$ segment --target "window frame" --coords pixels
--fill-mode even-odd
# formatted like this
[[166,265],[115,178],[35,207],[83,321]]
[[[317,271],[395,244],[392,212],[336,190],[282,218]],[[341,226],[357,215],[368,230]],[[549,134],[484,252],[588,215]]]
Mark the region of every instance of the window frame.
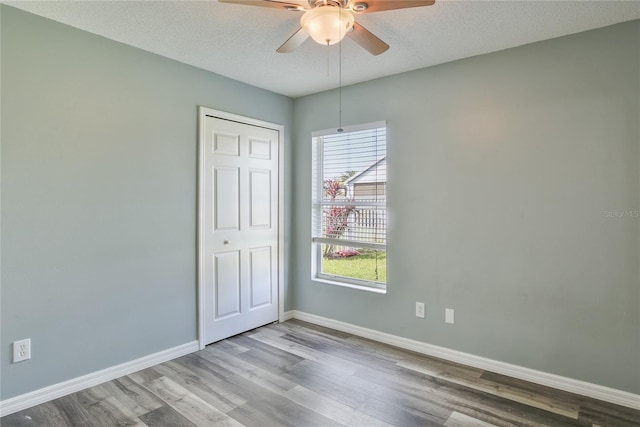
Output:
[[[312,183],[311,200],[311,238],[312,254],[311,277],[312,281],[320,283],[340,286],[377,293],[386,294],[387,283],[373,281],[330,274],[322,272],[323,254],[322,245],[331,243],[335,244],[336,239],[320,237],[315,237],[316,233],[314,229],[317,220],[318,210],[322,210],[323,204],[317,199],[317,195],[323,195],[323,181],[322,170],[324,163],[323,142],[317,142],[316,138],[338,133],[336,129],[327,129],[312,132],[311,179]],[[387,250],[386,238],[388,233],[388,220],[385,229],[385,243],[373,243],[344,240],[342,246],[351,247],[366,248],[385,251]],[[356,125],[343,127],[343,133],[348,133],[383,128],[387,129],[387,122],[383,120]],[[385,196],[384,211],[388,218],[388,209],[386,201],[388,182],[385,180]],[[385,152],[389,141],[385,140]],[[369,202],[373,206],[380,205]],[[367,205],[367,202],[357,204]],[[337,203],[337,205],[344,205],[344,203]]]

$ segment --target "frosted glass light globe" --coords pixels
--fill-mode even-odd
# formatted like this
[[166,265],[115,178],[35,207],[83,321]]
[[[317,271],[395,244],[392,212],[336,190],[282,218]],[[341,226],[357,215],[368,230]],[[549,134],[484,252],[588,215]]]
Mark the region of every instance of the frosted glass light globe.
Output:
[[301,25],[317,43],[325,45],[332,45],[337,43],[343,39],[347,31],[353,27],[355,20],[351,12],[341,8],[333,6],[320,6],[306,12],[301,18]]

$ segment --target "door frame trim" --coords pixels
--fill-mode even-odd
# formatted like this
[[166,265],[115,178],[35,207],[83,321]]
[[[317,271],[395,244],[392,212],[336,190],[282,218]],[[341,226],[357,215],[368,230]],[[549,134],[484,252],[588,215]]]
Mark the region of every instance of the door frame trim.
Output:
[[284,290],[285,286],[284,263],[284,172],[282,167],[284,152],[284,125],[277,124],[239,115],[201,106],[199,106],[198,115],[198,164],[197,199],[198,203],[197,210],[197,294],[198,322],[198,345],[201,350],[205,348],[204,293],[204,270],[203,249],[204,239],[202,233],[204,229],[204,178],[205,120],[207,116],[261,127],[274,130],[278,132],[278,208],[278,321],[284,321]]

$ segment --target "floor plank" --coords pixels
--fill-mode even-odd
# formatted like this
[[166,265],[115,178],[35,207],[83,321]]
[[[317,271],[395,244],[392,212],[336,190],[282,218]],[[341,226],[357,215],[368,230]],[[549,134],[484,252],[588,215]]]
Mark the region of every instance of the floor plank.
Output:
[[214,425],[222,427],[241,427],[242,425],[229,417],[222,411],[209,404],[185,388],[165,376],[149,382],[145,382],[144,386],[154,393],[175,410],[198,426],[203,426]]
[[147,390],[141,387],[130,378],[125,376],[98,386],[107,394],[114,397],[119,402],[131,413],[137,417],[147,413],[164,405],[162,400]]
[[125,404],[107,392],[100,386],[96,386],[76,393],[77,400],[88,413],[90,418],[95,425],[112,426],[134,426],[139,427],[145,425],[138,419],[138,415],[128,409]]
[[53,402],[48,402],[4,417],[0,419],[0,426],[25,427],[45,426],[54,427],[65,427],[70,425],[68,422]]
[[164,406],[147,413],[139,418],[149,427],[199,427],[193,423],[169,406]]
[[460,377],[450,373],[444,372],[438,372],[410,362],[399,362],[398,365],[422,373],[473,389],[489,393],[517,402],[522,403],[572,418],[578,419],[579,411],[579,405],[577,401],[565,401],[541,395],[525,389],[497,383],[481,378],[472,379]]
[[309,409],[322,414],[343,425],[354,427],[389,427],[392,425],[380,420],[372,417],[334,399],[319,394],[301,386],[296,386],[285,394],[287,398]]
[[312,361],[330,366],[337,367],[345,371],[345,374],[350,375],[360,369],[361,365],[347,360],[338,358],[332,355],[324,353],[318,351],[283,338],[283,334],[273,334],[266,331],[272,331],[268,329],[262,329],[247,336],[253,339],[290,353]]
[[453,412],[451,416],[447,420],[444,424],[444,426],[449,427],[497,427],[494,425],[457,412]]
[[180,363],[168,362],[158,369],[179,384],[188,389],[198,397],[222,411],[226,413],[246,403],[246,400],[234,394],[225,387],[225,383],[214,376],[207,369],[199,368],[197,362],[202,359],[197,358],[195,362],[188,361],[188,366],[193,369],[186,370]]
[[595,400],[588,398],[581,398],[581,406],[579,419],[583,420],[587,423],[591,423],[596,426],[636,427],[640,427],[640,412],[632,409]]
[[461,385],[414,371],[386,371],[380,368],[376,370],[367,368],[360,371],[357,375],[368,380],[405,394],[413,399],[427,402],[439,408],[447,408],[453,411],[457,411],[481,420],[494,423],[499,419],[501,423],[531,426],[551,425],[558,426],[584,426],[585,424],[573,418],[560,415],[521,403],[508,400],[494,394]]
[[[211,369],[219,372],[222,368],[231,373],[266,389],[280,394],[296,386],[296,384],[284,377],[250,363],[240,357],[249,352],[234,357],[216,349],[212,348],[197,355],[204,359],[211,365]],[[254,357],[253,360],[258,360]]]

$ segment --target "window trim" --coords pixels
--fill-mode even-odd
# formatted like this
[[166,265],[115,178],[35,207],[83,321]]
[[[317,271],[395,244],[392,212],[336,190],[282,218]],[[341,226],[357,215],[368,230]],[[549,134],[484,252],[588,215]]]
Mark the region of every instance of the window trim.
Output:
[[[322,144],[312,144],[311,169],[312,173],[311,212],[311,239],[312,251],[311,280],[316,283],[339,286],[382,294],[386,294],[387,284],[379,282],[329,274],[321,272],[322,260],[322,244],[336,244],[342,246],[355,246],[386,251],[387,244],[363,242],[343,239],[336,239],[320,237],[314,237],[313,225],[317,214],[317,209],[321,209],[321,204],[316,201],[313,195],[322,194],[322,180],[312,172],[321,168],[324,163]],[[387,122],[383,120],[361,124],[343,127],[345,133],[355,132],[383,128],[387,129]],[[312,132],[312,141],[316,138],[336,134],[338,130],[334,128]],[[378,205],[374,202],[363,202],[372,206]],[[388,214],[387,204],[385,199],[385,210]],[[385,149],[388,142],[385,141]]]

